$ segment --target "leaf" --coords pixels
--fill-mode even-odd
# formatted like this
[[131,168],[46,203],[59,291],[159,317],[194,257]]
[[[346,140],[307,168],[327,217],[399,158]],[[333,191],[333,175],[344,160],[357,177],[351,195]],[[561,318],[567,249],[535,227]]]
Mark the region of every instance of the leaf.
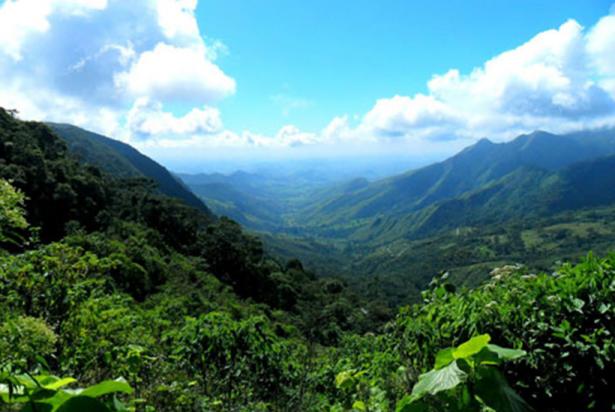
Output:
[[63,387],[72,383],[76,382],[76,379],[69,377],[67,378],[59,379],[52,383],[43,385],[44,388],[52,390],[57,390]]
[[422,400],[418,399],[414,396],[407,395],[398,402],[397,403],[395,412],[428,412],[429,410],[427,405]]
[[478,354],[473,357],[473,359],[477,364],[482,365],[490,365],[494,366],[501,365],[502,361],[496,352],[489,350],[489,345],[482,349]]
[[57,412],[110,412],[108,408],[104,404],[97,400],[91,397],[85,396],[77,396],[72,398],[71,398],[62,404],[57,410]]
[[504,348],[494,344],[488,344],[487,347],[488,350],[496,354],[500,360],[505,361],[509,361],[518,359],[523,357],[527,354],[524,350]]
[[361,412],[365,412],[367,410],[366,407],[365,403],[363,401],[357,400],[359,401],[355,401],[352,406],[353,409]]
[[455,361],[451,363],[447,366],[438,370],[433,370],[424,374],[419,377],[419,381],[415,385],[412,392],[413,397],[418,399],[426,394],[430,394],[433,395],[439,392],[451,389],[465,381],[467,374],[460,369]]
[[439,351],[436,356],[435,364],[434,368],[436,369],[440,369],[445,366],[446,366],[456,359],[453,357],[453,353],[455,350],[455,348],[450,348]]
[[100,383],[87,388],[80,392],[80,395],[90,397],[96,398],[105,395],[113,393],[122,392],[122,393],[131,394],[133,390],[126,382],[118,381],[104,381]]
[[480,335],[473,338],[457,347],[453,352],[454,359],[466,359],[480,352],[483,348],[487,346],[491,338],[488,334],[483,334],[485,335]]
[[476,383],[475,388],[476,393],[485,404],[498,412],[528,412],[533,410],[509,385],[504,377],[496,368],[485,366],[477,369],[479,377]]
[[345,371],[341,372],[337,375],[335,379],[336,387],[339,389],[344,389],[352,386],[354,381],[353,376],[353,372],[354,371],[350,370],[349,371]]
[[51,412],[52,410],[52,406],[47,404],[35,402],[36,403],[26,403],[22,409],[20,409],[20,412]]
[[[34,404],[35,406],[34,411],[38,412],[49,411],[54,412],[58,410],[58,408],[72,397],[69,393],[62,391],[52,392],[54,391],[48,391],[47,395],[52,394],[52,396],[48,396],[43,398],[35,399],[33,398],[38,398],[38,394],[30,400],[35,400]],[[29,411],[33,410],[26,408],[25,405],[21,412]],[[32,405],[29,401],[27,405]]]

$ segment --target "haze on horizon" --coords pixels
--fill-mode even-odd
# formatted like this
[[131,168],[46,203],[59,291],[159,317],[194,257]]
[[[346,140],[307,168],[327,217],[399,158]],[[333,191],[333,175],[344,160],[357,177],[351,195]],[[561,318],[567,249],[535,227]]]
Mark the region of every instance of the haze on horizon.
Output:
[[447,156],[485,136],[499,142],[539,129],[557,133],[615,126],[615,8],[610,1],[528,1],[486,5],[478,0],[417,5],[399,0],[353,2],[353,7],[324,1],[300,2],[269,0],[257,4],[231,0],[133,0],[3,0],[0,4],[0,106],[19,110],[21,118],[70,123],[129,143],[174,170],[188,171],[283,162],[345,159],[350,164],[391,158],[400,164],[420,164]]

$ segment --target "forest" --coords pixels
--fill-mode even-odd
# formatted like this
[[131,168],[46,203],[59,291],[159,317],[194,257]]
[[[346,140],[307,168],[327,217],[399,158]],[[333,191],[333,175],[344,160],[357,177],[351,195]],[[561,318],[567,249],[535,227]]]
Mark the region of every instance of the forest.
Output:
[[[414,259],[423,278],[405,279],[399,266],[381,281],[402,292],[391,300],[374,278],[337,276],[332,268],[322,277],[287,252],[279,254],[230,218],[217,216],[184,187],[134,153],[120,161],[110,150],[106,161],[84,158],[87,144],[104,144],[99,140],[79,141],[60,138],[60,126],[20,120],[0,108],[0,411],[357,411],[361,412],[480,411],[615,411],[615,400],[611,388],[615,359],[615,259],[605,227],[589,224],[563,227],[564,218],[537,216],[523,228],[502,222],[479,231],[467,231],[454,244],[444,245],[444,232],[431,233],[429,238],[396,239],[405,242],[431,241]],[[538,271],[531,265],[514,265],[506,258],[496,268],[478,267],[483,273],[468,284],[445,269],[468,264],[459,254],[508,248],[508,257],[540,260],[541,238],[568,252],[584,248],[583,259]],[[579,222],[598,216],[610,223],[613,211],[601,201],[590,210],[572,209]],[[448,255],[443,267],[432,264],[428,253]],[[491,250],[475,246],[482,238],[491,240]],[[575,232],[574,245],[562,233]],[[394,282],[412,282],[412,287],[400,288]],[[164,185],[155,178],[164,174]]]

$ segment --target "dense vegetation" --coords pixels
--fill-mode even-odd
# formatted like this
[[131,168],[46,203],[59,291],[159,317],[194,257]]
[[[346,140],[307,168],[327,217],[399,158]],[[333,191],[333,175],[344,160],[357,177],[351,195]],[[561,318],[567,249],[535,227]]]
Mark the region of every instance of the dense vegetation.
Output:
[[244,233],[236,223],[190,207],[158,193],[155,182],[115,177],[74,159],[64,143],[44,125],[18,121],[0,109],[0,403],[2,410],[86,410],[117,411],[288,411],[387,411],[478,410],[603,411],[615,408],[608,381],[615,362],[614,325],[615,255],[602,260],[591,255],[577,266],[563,265],[553,274],[534,274],[521,267],[504,267],[475,289],[456,289],[447,275],[434,279],[414,305],[403,307],[393,319],[377,296],[358,296],[337,278],[317,278],[297,260],[281,262],[267,255],[258,239]]
[[521,136],[508,143],[495,144],[485,139],[444,161],[396,176],[371,182],[361,178],[329,186],[304,183],[302,179],[288,180],[286,186],[263,175],[247,174],[182,176],[191,188],[211,205],[214,212],[238,218],[247,227],[260,232],[268,250],[278,256],[297,257],[317,273],[342,275],[374,295],[376,289],[393,306],[418,301],[422,290],[433,276],[443,271],[450,271],[455,283],[474,286],[483,281],[490,270],[508,262],[522,262],[536,270],[553,270],[559,261],[576,260],[590,248],[604,254],[613,247],[615,192],[615,132],[611,129],[559,136],[540,132]]
[[131,178],[141,177],[155,180],[157,184],[156,189],[168,196],[180,199],[190,206],[207,212],[206,206],[188,189],[164,167],[145,156],[129,145],[82,129],[71,125],[64,124],[50,123],[49,127],[66,142],[69,150],[82,161],[95,166],[116,177]]

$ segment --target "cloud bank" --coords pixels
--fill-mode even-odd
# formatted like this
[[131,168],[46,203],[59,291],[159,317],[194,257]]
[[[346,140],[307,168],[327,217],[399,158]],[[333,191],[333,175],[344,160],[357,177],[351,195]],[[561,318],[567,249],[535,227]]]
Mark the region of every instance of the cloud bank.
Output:
[[[235,81],[216,64],[215,59],[220,43],[205,44],[194,15],[197,0],[6,0],[0,7],[0,76],[3,86],[0,90],[0,105],[19,109],[22,118],[70,122],[126,140],[199,134],[209,135],[222,129],[219,112],[210,105],[235,92]],[[169,108],[174,105],[189,105],[194,108],[178,118]]]
[[[195,17],[196,0],[5,0],[0,7],[0,106],[19,109],[23,118],[70,122],[133,143],[150,153],[189,149],[192,154],[244,150],[262,150],[281,149],[314,153],[332,151],[347,152],[350,147],[387,147],[418,152],[461,146],[481,137],[503,140],[538,129],[560,132],[615,126],[615,10],[586,29],[572,19],[558,27],[538,34],[517,48],[503,52],[464,74],[454,68],[429,79],[426,93],[409,96],[393,96],[378,100],[367,113],[352,119],[347,115],[338,115],[320,130],[303,131],[292,125],[282,125],[276,134],[267,136],[251,131],[236,132],[225,129],[216,103],[236,92],[236,81],[218,65],[217,56],[228,51],[221,41],[206,42]],[[281,95],[273,95],[284,110],[299,109],[306,104]],[[183,114],[173,109],[183,107]]]

